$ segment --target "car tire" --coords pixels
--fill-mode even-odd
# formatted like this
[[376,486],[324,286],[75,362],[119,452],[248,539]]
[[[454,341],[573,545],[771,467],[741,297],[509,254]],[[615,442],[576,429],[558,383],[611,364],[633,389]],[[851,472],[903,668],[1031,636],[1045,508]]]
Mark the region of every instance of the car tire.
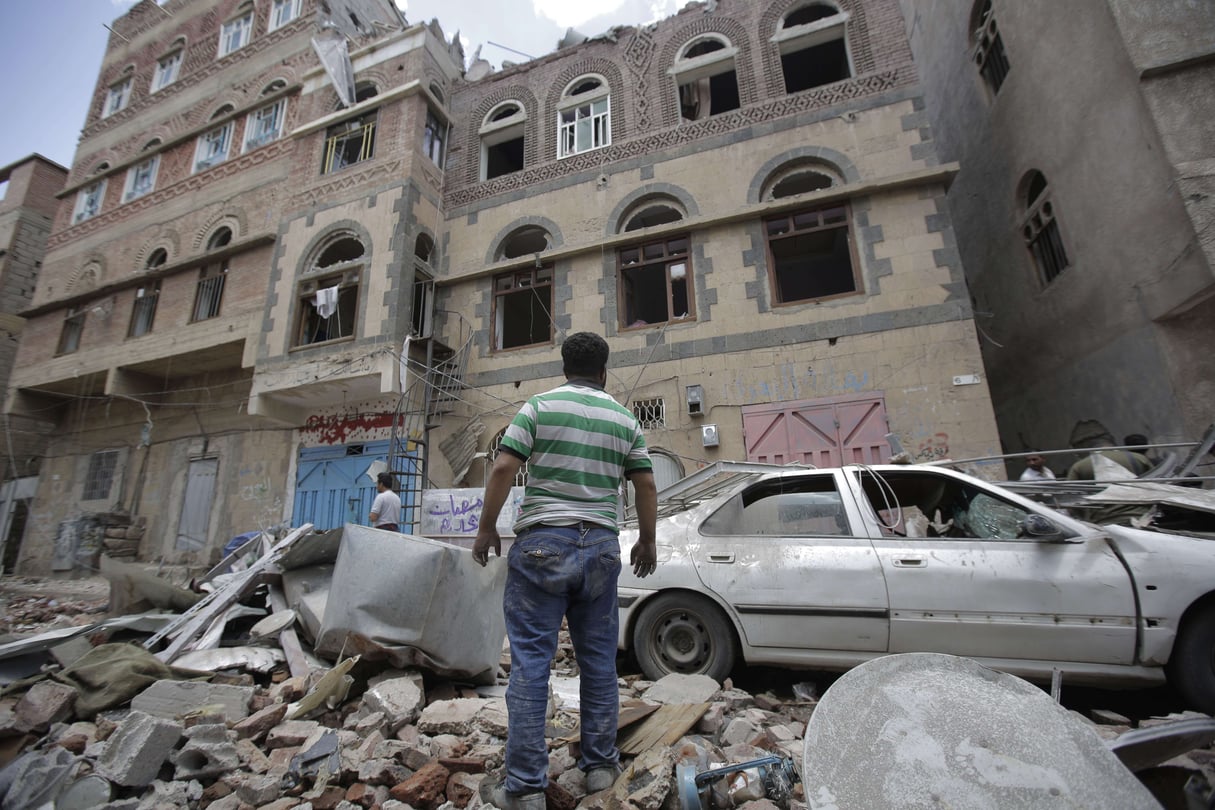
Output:
[[734,667],[737,647],[733,630],[727,618],[716,604],[704,597],[685,593],[668,593],[658,595],[645,604],[633,631],[633,650],[641,669],[648,679],[655,680],[672,673],[706,675],[720,682],[728,676]]
[[1207,604],[1194,611],[1186,620],[1175,643],[1168,667],[1169,682],[1186,702],[1196,709],[1209,714],[1215,714],[1215,604]]

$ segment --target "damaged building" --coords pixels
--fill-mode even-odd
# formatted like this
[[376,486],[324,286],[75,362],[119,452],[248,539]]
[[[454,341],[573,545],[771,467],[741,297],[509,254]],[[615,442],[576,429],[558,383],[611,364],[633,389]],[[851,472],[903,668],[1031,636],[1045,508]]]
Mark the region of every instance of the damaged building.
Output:
[[1215,374],[1215,241],[1212,167],[1215,111],[1215,6],[1209,3],[1145,3],[1111,0],[1028,4],[1009,0],[952,0],[930,3],[901,0],[939,156],[962,167],[946,196],[973,300],[1002,443],[1007,452],[1068,447],[1077,421],[1098,419],[1117,437],[1139,432],[1155,442],[1194,441],[1211,425]]
[[[438,23],[407,22],[388,1],[142,0],[116,20],[25,323],[6,410],[52,422],[17,571],[42,574],[90,564],[101,551],[198,566],[216,561],[231,537],[285,523],[324,529],[367,520],[377,470],[396,474],[409,528],[440,537],[472,534],[480,505],[476,494],[507,422],[523,399],[561,380],[559,344],[570,331],[600,331],[612,347],[608,387],[643,423],[661,485],[723,459],[829,464],[885,461],[891,433],[915,460],[992,455],[1000,450],[974,319],[945,196],[959,166],[941,162],[897,0],[696,2],[658,23],[566,38],[552,54],[495,71],[447,39]],[[473,490],[429,510],[422,492]]]

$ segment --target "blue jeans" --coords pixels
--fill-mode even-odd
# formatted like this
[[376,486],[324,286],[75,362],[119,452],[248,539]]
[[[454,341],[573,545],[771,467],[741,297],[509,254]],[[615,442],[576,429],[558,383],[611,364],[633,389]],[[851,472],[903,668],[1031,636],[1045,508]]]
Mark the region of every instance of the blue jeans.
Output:
[[616,658],[618,626],[617,583],[621,567],[618,534],[613,530],[584,523],[579,526],[533,526],[522,531],[508,551],[508,571],[504,599],[505,624],[511,651],[511,672],[507,691],[508,731],[505,753],[505,791],[515,794],[544,790],[547,785],[548,753],[544,730],[550,666],[555,654],[562,620],[565,616],[580,671],[581,756],[578,765],[584,770],[615,766],[620,758],[615,744],[618,720],[618,696]]

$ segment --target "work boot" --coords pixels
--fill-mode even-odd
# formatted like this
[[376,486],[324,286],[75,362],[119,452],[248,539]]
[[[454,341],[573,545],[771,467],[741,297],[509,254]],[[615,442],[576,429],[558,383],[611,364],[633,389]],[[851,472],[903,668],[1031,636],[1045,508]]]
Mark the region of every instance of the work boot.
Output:
[[613,786],[621,771],[616,766],[607,766],[593,769],[586,773],[586,786],[588,795],[609,789]]
[[539,791],[522,794],[511,794],[505,790],[501,777],[489,776],[480,785],[479,794],[483,804],[492,804],[500,810],[546,810],[546,801],[544,792]]

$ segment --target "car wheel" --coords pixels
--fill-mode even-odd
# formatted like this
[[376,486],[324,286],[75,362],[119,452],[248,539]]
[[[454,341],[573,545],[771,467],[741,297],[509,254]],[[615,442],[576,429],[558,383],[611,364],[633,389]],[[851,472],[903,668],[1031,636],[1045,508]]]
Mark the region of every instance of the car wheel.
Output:
[[1175,643],[1169,663],[1168,672],[1170,683],[1191,706],[1206,713],[1215,713],[1215,604],[1209,604],[1197,610],[1188,617]]
[[634,628],[633,648],[639,664],[647,679],[656,680],[670,673],[707,675],[720,682],[729,675],[734,666],[736,645],[733,631],[726,617],[716,605],[706,598],[687,593],[669,593],[659,595],[646,604]]

